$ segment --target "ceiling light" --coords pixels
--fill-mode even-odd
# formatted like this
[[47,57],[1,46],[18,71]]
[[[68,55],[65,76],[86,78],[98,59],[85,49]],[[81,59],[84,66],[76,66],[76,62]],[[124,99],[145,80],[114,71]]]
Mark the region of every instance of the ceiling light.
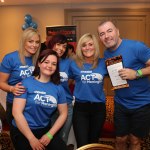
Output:
[[4,0],[1,0],[1,2],[4,2]]

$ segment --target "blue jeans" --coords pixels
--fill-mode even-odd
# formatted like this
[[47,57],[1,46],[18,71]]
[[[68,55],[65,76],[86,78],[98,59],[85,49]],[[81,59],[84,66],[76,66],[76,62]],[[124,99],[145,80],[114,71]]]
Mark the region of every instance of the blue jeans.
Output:
[[[62,128],[60,129],[58,135],[59,133],[59,135],[67,145],[68,137],[71,127],[72,123],[73,108],[73,107],[72,103],[69,104],[68,105],[68,111],[67,118]],[[54,124],[59,115],[58,109],[52,116],[51,122],[53,126],[53,124]]]

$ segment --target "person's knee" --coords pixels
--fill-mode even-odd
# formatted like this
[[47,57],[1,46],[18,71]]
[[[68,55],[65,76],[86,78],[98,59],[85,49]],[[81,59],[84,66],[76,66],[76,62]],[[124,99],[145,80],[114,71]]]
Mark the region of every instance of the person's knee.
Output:
[[124,136],[122,137],[116,137],[116,143],[119,144],[126,144],[128,140],[128,136]]
[[131,134],[130,137],[130,143],[133,145],[137,145],[141,143],[141,139]]
[[127,146],[128,136],[124,136],[122,137],[116,137],[116,141],[115,148],[117,150],[122,150],[120,149],[124,150],[127,150]]

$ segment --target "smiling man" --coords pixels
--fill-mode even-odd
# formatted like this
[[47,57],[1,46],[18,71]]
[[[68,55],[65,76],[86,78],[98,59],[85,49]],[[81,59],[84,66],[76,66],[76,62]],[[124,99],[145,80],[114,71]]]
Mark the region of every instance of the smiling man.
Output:
[[129,87],[119,89],[115,90],[115,110],[114,117],[116,132],[116,150],[128,150],[127,143],[129,139],[129,150],[141,150],[141,138],[145,137],[148,135],[150,127],[150,116],[149,118],[150,110],[150,82],[147,75],[150,75],[150,49],[144,43],[137,41],[125,39],[121,39],[119,34],[119,30],[113,22],[109,20],[99,23],[98,30],[99,38],[102,43],[106,48],[104,55],[105,59],[111,58],[117,56],[122,56],[124,68],[118,71],[120,76],[123,80],[127,80]]

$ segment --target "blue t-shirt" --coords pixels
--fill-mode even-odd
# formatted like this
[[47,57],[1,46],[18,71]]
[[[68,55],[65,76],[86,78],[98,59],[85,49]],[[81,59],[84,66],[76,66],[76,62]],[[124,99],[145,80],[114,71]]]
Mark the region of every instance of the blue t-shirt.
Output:
[[[65,96],[63,87],[60,85],[56,85],[51,82],[44,83],[40,82],[37,80],[32,76],[30,76],[22,81],[22,82],[26,89],[26,92],[23,94],[19,96],[16,96],[16,98],[24,98],[21,100],[25,100],[26,102],[26,104],[23,113],[27,121],[30,128],[33,129],[43,128],[47,126],[50,123],[51,115],[56,109],[58,104],[61,104],[66,103],[66,96]],[[13,125],[16,126],[14,119],[13,121]]]
[[[11,53],[10,53],[6,55],[5,56],[2,61],[0,67],[0,72],[1,72],[5,73],[10,74],[8,81],[8,84],[13,86],[22,81],[22,79],[26,78],[27,77],[31,76],[34,69],[34,67],[32,63],[32,57],[25,57],[25,59],[26,65],[22,65],[21,61],[20,60],[18,51],[16,51]],[[13,93],[8,92],[7,95],[7,101],[11,103],[13,102],[13,100],[14,96]]]
[[[123,39],[120,45],[116,50],[112,51],[111,52],[108,48],[104,53],[104,55],[105,59],[121,55],[123,60],[123,65],[125,68],[129,68],[135,70],[141,69],[147,66],[145,64],[150,58],[150,48],[147,47],[144,43],[137,41]],[[127,80],[129,87],[115,90],[115,101],[123,105],[127,108],[131,109],[138,108],[150,103],[150,81],[147,76],[145,77],[133,80]]]
[[76,101],[83,102],[101,102],[105,103],[105,95],[103,89],[103,85],[104,77],[107,73],[107,72],[104,59],[99,59],[98,64],[98,65],[95,69],[91,69],[92,65],[93,64],[84,63],[83,66],[84,66],[81,70],[73,60],[70,67],[70,74],[69,72],[70,78],[73,78],[75,81],[74,95],[76,99]]
[[65,58],[67,59],[61,59],[59,63],[60,74],[61,80],[61,84],[63,87],[65,91],[67,101],[68,105],[70,103],[72,103],[73,97],[69,88],[68,81],[68,75],[69,67],[71,63],[72,60],[70,59]]

